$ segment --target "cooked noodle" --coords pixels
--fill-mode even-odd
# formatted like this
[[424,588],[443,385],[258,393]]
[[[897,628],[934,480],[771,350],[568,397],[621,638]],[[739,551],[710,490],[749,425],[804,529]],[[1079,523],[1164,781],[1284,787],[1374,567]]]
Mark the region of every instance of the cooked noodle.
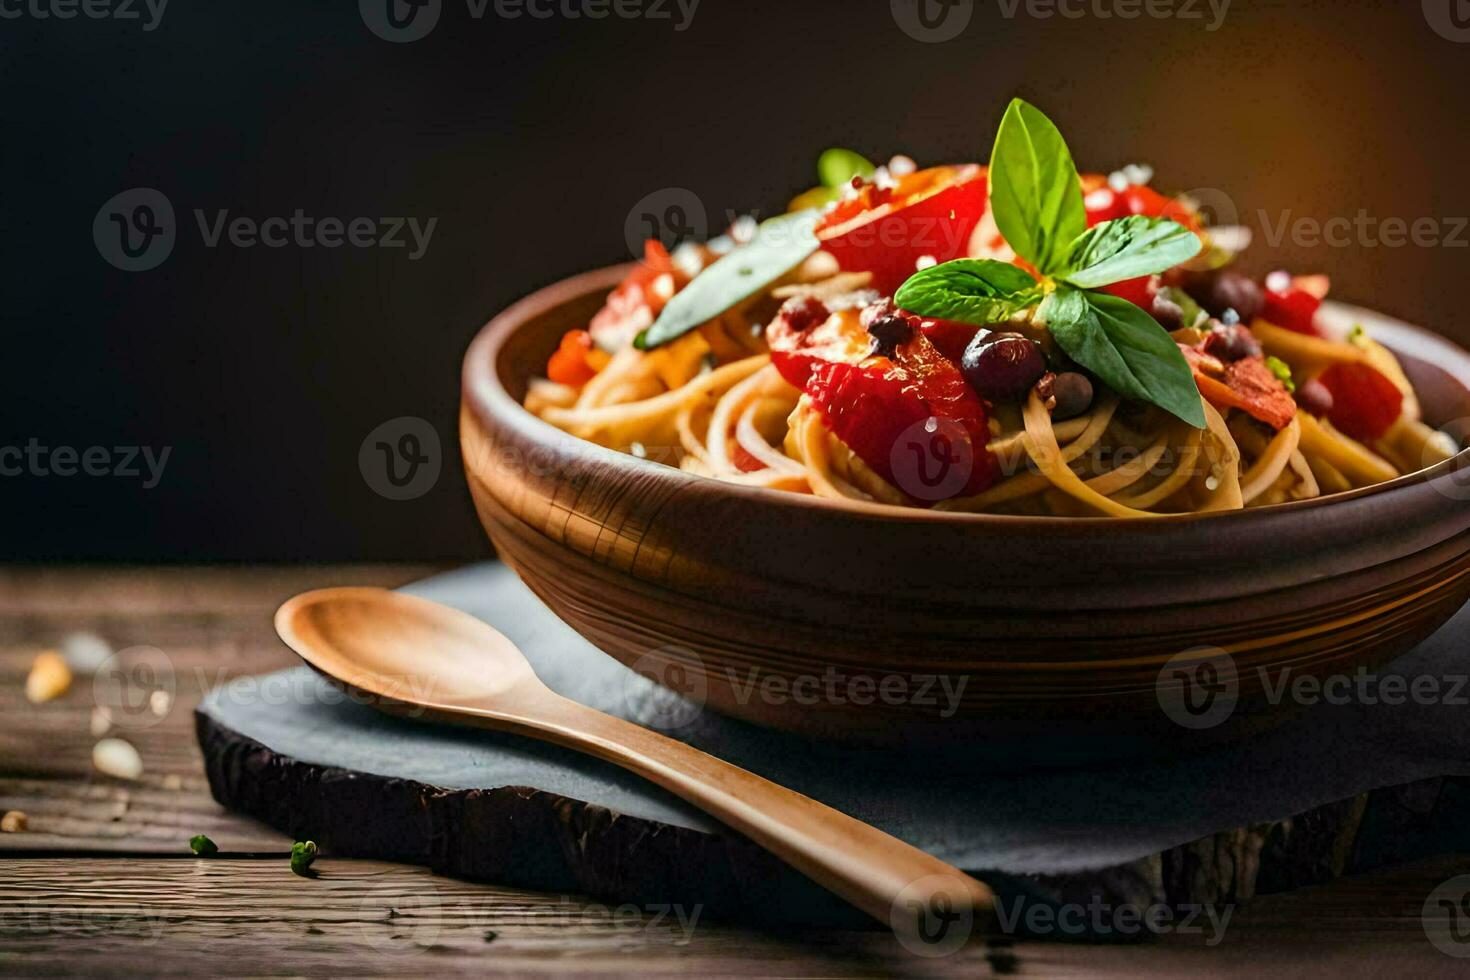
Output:
[[[1399,415],[1377,438],[1360,442],[1343,433],[1321,412],[1301,410],[1274,417],[1233,402],[1224,365],[1210,356],[1194,364],[1207,426],[1200,430],[1157,408],[1125,401],[1104,387],[1075,417],[1054,421],[1051,403],[1034,388],[1020,403],[988,404],[980,440],[971,445],[973,467],[988,467],[988,479],[952,487],[926,500],[882,467],[883,452],[860,454],[837,436],[823,406],[787,380],[767,350],[763,328],[780,300],[830,304],[831,317],[857,321],[856,309],[878,299],[867,273],[834,273],[814,259],[775,287],[663,346],[646,352],[629,345],[599,355],[600,368],[576,385],[533,379],[525,407],[557,427],[607,447],[648,457],[712,479],[839,499],[963,512],[1138,518],[1231,510],[1307,499],[1372,486],[1449,459],[1459,450],[1450,438],[1422,422],[1419,399],[1391,351],[1361,334],[1344,342],[1278,327],[1258,317],[1249,330],[1263,353],[1284,362],[1303,385],[1336,368],[1372,367],[1403,394]],[[1208,332],[1185,326],[1172,335],[1185,348],[1201,344]],[[920,465],[928,465],[940,441],[917,447]],[[635,326],[653,321],[643,308],[629,321]]]

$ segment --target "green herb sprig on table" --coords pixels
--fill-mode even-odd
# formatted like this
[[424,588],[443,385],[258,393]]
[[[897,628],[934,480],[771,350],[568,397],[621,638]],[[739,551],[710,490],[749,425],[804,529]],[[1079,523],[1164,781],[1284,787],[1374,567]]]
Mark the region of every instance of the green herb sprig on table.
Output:
[[318,854],[318,846],[311,840],[293,843],[290,856],[290,869],[293,873],[305,877],[315,877],[316,872],[310,869]]
[[1193,258],[1202,247],[1199,237],[1178,222],[1165,218],[1133,216],[1100,223],[1089,230],[1078,173],[1067,145],[1054,124],[1036,108],[1018,98],[1010,104],[998,131],[989,171],[991,208],[999,231],[1016,254],[1040,272],[1040,280],[1014,265],[992,260],[960,259],[923,269],[905,282],[894,298],[898,306],[913,313],[981,325],[997,323],[1038,304],[1037,315],[1066,354],[1122,396],[1156,405],[1199,429],[1206,427],[1201,399],[1190,368],[1175,342],[1150,314],[1126,300],[1096,290],[1103,286],[1162,272]]
[[203,857],[211,857],[217,855],[219,850],[216,844],[208,836],[200,834],[190,838],[189,843],[190,849],[195,855]]

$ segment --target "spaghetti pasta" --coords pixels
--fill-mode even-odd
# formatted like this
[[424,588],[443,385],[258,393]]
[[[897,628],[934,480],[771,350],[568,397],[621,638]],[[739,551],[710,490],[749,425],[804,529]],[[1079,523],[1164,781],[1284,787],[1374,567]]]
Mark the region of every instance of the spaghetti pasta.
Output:
[[[1345,339],[1330,338],[1313,320],[1327,281],[1274,276],[1263,287],[1228,269],[1202,273],[1181,262],[1095,297],[1016,259],[985,208],[983,167],[965,165],[894,176],[881,170],[831,194],[828,213],[814,220],[820,247],[792,250],[789,268],[776,261],[785,246],[727,242],[688,247],[672,257],[656,242],[586,331],[568,334],[548,363],[548,378],[531,380],[524,405],[550,424],[610,448],[658,459],[704,477],[831,499],[966,512],[1138,519],[1266,506],[1372,486],[1454,457],[1460,447],[1424,421],[1418,395],[1392,352],[1358,329]],[[1210,238],[1198,214],[1145,188],[1081,176],[1089,225],[1098,233],[1124,213],[1179,239]],[[956,249],[945,255],[917,251],[905,237],[856,241],[870,215],[901,227],[910,215],[947,229]],[[979,292],[933,300],[952,321],[898,306],[909,284],[937,262],[956,271],[940,287]],[[1054,293],[1095,312],[1087,344],[1053,329]],[[1009,306],[997,298],[1011,281],[1018,283]],[[760,284],[742,281],[770,265]],[[1173,384],[1168,397],[1149,387]]]

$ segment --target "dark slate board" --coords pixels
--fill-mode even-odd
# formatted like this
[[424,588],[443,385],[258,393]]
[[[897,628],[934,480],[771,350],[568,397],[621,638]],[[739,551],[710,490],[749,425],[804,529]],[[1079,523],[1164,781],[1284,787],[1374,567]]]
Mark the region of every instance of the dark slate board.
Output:
[[[1470,848],[1470,714],[1462,702],[1430,705],[1322,705],[1257,739],[1186,758],[1125,761],[1113,766],[1005,774],[978,770],[964,744],[920,754],[808,741],[702,711],[672,735],[855,815],[988,880],[1004,895],[1015,891],[1065,901],[1216,903],[1309,884],[1398,860]],[[213,793],[220,802],[339,853],[421,863],[449,875],[540,889],[584,892],[609,901],[702,903],[712,915],[788,923],[827,924],[855,921],[836,900],[681,802],[608,764],[526,739],[391,718],[356,703],[303,667],[215,690],[197,710],[197,728]],[[521,647],[547,685],[570,697],[648,725],[681,716],[679,699],[597,651],[551,613],[503,565],[487,564],[436,577],[408,590],[467,610],[493,624]],[[1385,673],[1453,679],[1470,673],[1469,608]]]

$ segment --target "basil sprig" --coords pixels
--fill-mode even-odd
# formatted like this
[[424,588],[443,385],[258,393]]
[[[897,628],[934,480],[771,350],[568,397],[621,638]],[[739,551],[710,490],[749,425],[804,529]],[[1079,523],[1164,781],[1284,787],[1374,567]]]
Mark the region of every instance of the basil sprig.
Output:
[[989,175],[991,205],[998,229],[1013,250],[1045,275],[1061,270],[1073,242],[1086,231],[1086,214],[1077,171],[1065,141],[1053,123],[1037,109],[1020,99],[1014,99],[1002,119],[993,148]]
[[753,240],[734,249],[705,269],[670,299],[655,322],[635,338],[634,347],[645,350],[666,343],[711,320],[781,279],[818,250],[818,243],[814,231],[821,213],[813,209],[772,218],[760,225]]
[[1038,313],[1062,350],[1122,396],[1156,405],[1197,428],[1205,428],[1203,408],[1191,369],[1175,343],[1151,315],[1122,298],[1092,291],[1099,287],[1168,270],[1195,256],[1202,246],[1197,235],[1171,219],[1135,216],[1104,222],[1088,230],[1079,176],[1065,141],[1053,123],[1036,108],[1017,98],[1009,107],[999,128],[989,170],[990,204],[998,229],[1015,253],[1041,273],[1043,282],[1005,263],[961,259],[920,270],[901,287],[894,300],[901,308],[923,315],[983,325],[1002,321],[1042,300]]
[[[1080,290],[1063,285],[1044,299],[1037,314],[1057,342],[1073,360],[1089,368],[1122,397],[1152,403],[1196,427],[1204,428],[1206,424],[1197,386],[1177,344],[1148,313],[1127,300],[1105,293]],[[1184,370],[1183,384],[1177,376],[1180,364]]]
[[1086,232],[1074,242],[1067,263],[1069,270],[1061,278],[1074,286],[1089,289],[1164,271],[1187,261],[1201,250],[1199,237],[1182,225],[1170,219],[1141,216],[1131,216],[1102,223]]
[[1008,319],[1016,313],[1036,303],[1042,295],[1035,280],[1024,270],[1012,264],[993,260],[958,259],[925,269],[909,278],[897,291],[893,300],[900,308],[928,316],[970,323],[994,323]]

